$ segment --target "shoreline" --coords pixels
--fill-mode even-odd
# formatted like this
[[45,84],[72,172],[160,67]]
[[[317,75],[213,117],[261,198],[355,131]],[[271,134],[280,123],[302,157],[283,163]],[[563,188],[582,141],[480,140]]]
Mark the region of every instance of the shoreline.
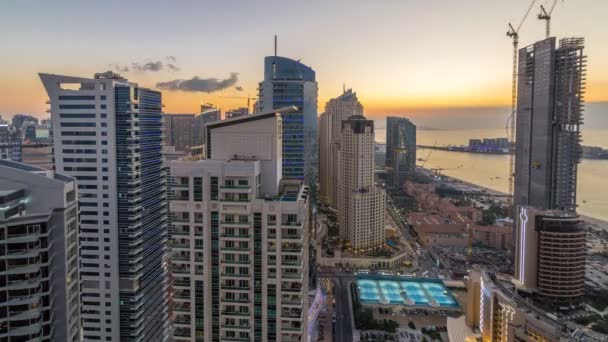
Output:
[[[472,189],[475,189],[480,192],[485,193],[489,196],[495,196],[495,200],[502,202],[506,202],[509,195],[506,193],[488,188],[483,186],[466,181],[455,177],[443,174],[440,176],[449,181],[448,183],[459,183],[467,186]],[[588,216],[582,214],[578,214],[579,217],[596,229],[600,229],[608,231],[608,221]],[[421,170],[426,174],[431,175],[435,174],[429,169],[417,167]]]

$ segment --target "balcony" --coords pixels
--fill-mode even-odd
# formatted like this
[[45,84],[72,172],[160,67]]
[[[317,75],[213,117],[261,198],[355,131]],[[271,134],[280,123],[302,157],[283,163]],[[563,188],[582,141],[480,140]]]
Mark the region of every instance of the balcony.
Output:
[[179,274],[189,274],[190,272],[190,267],[179,267],[175,266],[171,268],[172,273]]
[[221,276],[224,277],[231,277],[244,278],[248,278],[252,275],[248,274],[244,274],[228,273],[222,273]]
[[187,240],[186,242],[181,241],[169,240],[168,242],[168,246],[172,248],[181,248],[188,249],[190,248],[190,244]]
[[221,314],[224,315],[239,316],[243,317],[244,316],[248,316],[252,313],[248,312],[245,312],[231,311],[222,311]]
[[177,228],[176,228],[168,231],[168,234],[171,235],[189,236],[190,232],[191,231],[183,229]]
[[250,286],[231,285],[221,285],[221,289],[226,290],[249,290]]
[[221,237],[226,238],[248,238],[252,237],[248,234],[244,234],[235,233],[231,234],[221,234]]
[[249,189],[252,187],[249,185],[224,185],[220,186],[220,189]]
[[222,260],[221,263],[228,264],[236,264],[245,265],[250,264],[250,261],[248,260],[244,261],[238,260]]
[[283,222],[282,225],[283,226],[291,227],[302,226],[302,223],[300,222]]
[[248,247],[242,247],[234,246],[230,247],[225,246],[221,247],[222,250],[231,251],[250,251],[250,248]]
[[296,324],[288,324],[284,325],[281,325],[281,330],[296,332],[300,332],[302,331],[302,327],[300,324],[299,326]]
[[249,329],[250,327],[249,325],[245,325],[229,324],[225,323],[227,324],[222,324],[221,327],[227,329]]
[[177,312],[190,312],[190,305],[188,304],[176,304],[175,306],[174,304],[173,310]]
[[220,223],[221,225],[234,226],[250,226],[251,223],[249,222],[239,222],[231,221],[233,222],[225,221],[221,221]]

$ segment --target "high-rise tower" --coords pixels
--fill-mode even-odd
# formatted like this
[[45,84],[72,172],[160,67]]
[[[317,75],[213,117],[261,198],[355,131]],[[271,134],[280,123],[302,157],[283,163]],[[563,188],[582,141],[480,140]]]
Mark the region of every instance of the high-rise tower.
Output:
[[272,112],[238,117],[214,123],[207,124],[208,159],[195,161],[181,160],[171,162],[172,190],[171,210],[173,219],[170,235],[174,319],[173,340],[181,341],[306,341],[308,330],[308,251],[309,189],[298,180],[282,180],[281,114]]
[[92,79],[48,74],[39,74],[50,100],[53,135],[55,170],[75,177],[80,195],[82,303],[83,331],[84,340],[119,341],[165,341],[168,335],[167,294],[166,267],[164,262],[167,234],[166,178],[162,158],[162,132],[161,96],[159,92],[140,87],[111,72],[96,74]]
[[317,85],[315,78],[315,72],[312,68],[292,59],[278,56],[266,56],[264,62],[264,79],[259,86],[258,112],[271,112],[277,109],[288,106],[295,106],[297,110],[283,114],[283,152],[282,171],[284,179],[294,179],[303,180],[308,184],[314,187],[316,182],[317,172]]
[[576,209],[576,191],[577,169],[581,153],[579,128],[582,123],[586,55],[583,54],[584,42],[583,38],[569,38],[560,40],[559,47],[556,48],[556,38],[551,37],[519,50],[519,63],[515,175],[514,205],[528,205],[538,209],[557,209],[572,211]]
[[576,214],[576,194],[577,166],[580,161],[581,152],[579,127],[582,123],[585,71],[584,40],[580,38],[562,39],[556,48],[556,38],[551,37],[519,50],[519,62],[514,202],[516,223],[515,276],[520,286],[556,301],[567,301],[577,299],[583,295],[585,266],[586,234],[583,223]]
[[385,190],[376,185],[374,179],[374,146],[375,142],[374,135],[374,122],[359,115],[353,115],[347,120],[342,121],[342,131],[340,137],[339,165],[338,206],[338,218],[340,237],[349,241],[354,250],[363,250],[376,247],[384,243],[384,223],[385,201],[386,195]]
[[176,151],[186,151],[195,145],[195,114],[163,114],[163,124],[165,136],[165,146],[174,146]]
[[0,160],[0,247],[2,251],[0,258],[2,286],[0,300],[3,321],[1,333],[3,341],[62,341],[77,342],[82,341],[81,310],[79,267],[79,236],[77,191],[75,179],[47,170],[7,160]]
[[416,127],[411,121],[406,118],[396,117],[387,117],[386,123],[386,166],[391,168],[392,177],[394,186],[399,187],[403,184],[407,177],[411,177],[415,174],[416,160]]
[[338,202],[338,190],[340,167],[339,161],[340,141],[342,130],[342,122],[349,119],[352,115],[359,116],[363,115],[363,107],[358,100],[356,93],[349,89],[337,97],[328,101],[325,108],[326,112],[320,117],[319,139],[320,167],[320,192],[327,200],[328,204],[334,208],[337,208]]

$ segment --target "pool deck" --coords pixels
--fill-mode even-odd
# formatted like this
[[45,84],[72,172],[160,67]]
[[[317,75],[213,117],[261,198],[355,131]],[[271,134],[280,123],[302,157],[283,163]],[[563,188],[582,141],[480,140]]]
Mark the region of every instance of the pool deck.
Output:
[[444,285],[440,279],[415,278],[410,278],[385,276],[381,277],[375,276],[359,276],[356,282],[359,301],[364,305],[401,305],[406,307],[419,308],[450,309],[459,309],[458,303],[449,290]]

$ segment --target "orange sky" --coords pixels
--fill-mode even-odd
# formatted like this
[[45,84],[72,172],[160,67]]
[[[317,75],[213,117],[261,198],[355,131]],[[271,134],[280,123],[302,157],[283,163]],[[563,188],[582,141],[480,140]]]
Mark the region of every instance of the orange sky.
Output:
[[[193,113],[198,111],[201,100],[215,104],[226,110],[247,105],[245,99],[226,99],[221,96],[256,96],[258,83],[263,77],[263,57],[272,53],[274,33],[279,35],[279,55],[301,60],[315,70],[319,87],[319,112],[327,100],[340,94],[343,84],[356,91],[368,116],[377,117],[389,114],[403,114],[432,108],[506,106],[510,104],[512,49],[511,40],[505,36],[507,22],[519,22],[530,0],[493,1],[483,0],[437,0],[415,1],[391,0],[376,1],[352,0],[286,2],[277,0],[209,2],[185,0],[178,5],[150,0],[147,6],[116,0],[97,2],[77,2],[62,0],[40,2],[34,1],[4,1],[0,5],[0,28],[3,53],[0,65],[0,114],[29,113],[44,117],[46,95],[36,73],[41,72],[90,77],[96,72],[107,70],[110,64],[128,65],[161,60],[174,55],[178,71],[140,72],[131,70],[122,75],[143,86],[152,87],[158,82],[197,77],[225,79],[232,72],[237,72],[240,92],[233,87],[213,93],[162,92],[167,113]],[[556,37],[585,36],[588,61],[586,101],[608,101],[608,26],[605,22],[608,5],[606,0],[559,1],[553,16],[552,32]],[[544,24],[536,20],[536,7],[520,33],[520,48],[544,37]],[[112,24],[103,16],[90,16],[91,12],[112,14]],[[538,0],[538,4],[546,4],[553,0]]]

